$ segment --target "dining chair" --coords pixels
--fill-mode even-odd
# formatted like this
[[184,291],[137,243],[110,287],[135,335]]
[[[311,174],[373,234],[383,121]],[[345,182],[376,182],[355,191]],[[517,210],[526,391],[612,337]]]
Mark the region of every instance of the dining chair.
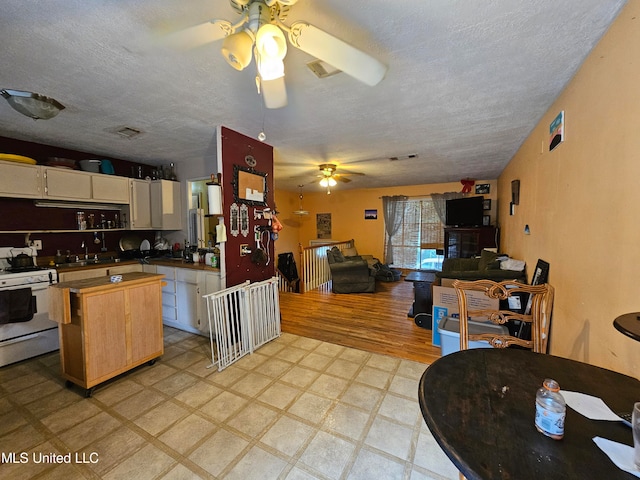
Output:
[[[489,280],[466,281],[460,280],[455,280],[452,285],[457,293],[460,319],[460,350],[468,349],[470,340],[485,340],[495,348],[504,348],[514,345],[528,348],[537,353],[547,353],[548,337],[551,311],[553,303],[554,289],[550,284],[528,285],[515,281],[505,281],[497,282]],[[470,317],[478,317],[487,319],[495,324],[504,325],[513,320],[522,322],[531,326],[531,339],[520,338],[511,334],[487,333],[470,334],[468,321]],[[470,302],[468,291],[481,292],[489,298],[505,301],[510,309],[473,309],[473,298]]]

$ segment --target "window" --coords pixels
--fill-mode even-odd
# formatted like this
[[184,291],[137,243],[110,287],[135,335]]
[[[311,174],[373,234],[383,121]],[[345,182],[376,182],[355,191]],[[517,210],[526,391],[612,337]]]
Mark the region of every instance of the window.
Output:
[[427,269],[440,270],[443,258],[442,251],[444,243],[444,227],[434,207],[433,201],[429,198],[409,199],[403,202],[403,221],[397,233],[389,240],[393,246],[394,267],[413,269]]

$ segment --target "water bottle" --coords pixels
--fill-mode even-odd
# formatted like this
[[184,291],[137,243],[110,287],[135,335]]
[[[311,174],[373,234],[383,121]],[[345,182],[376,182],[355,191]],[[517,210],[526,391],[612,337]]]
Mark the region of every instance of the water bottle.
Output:
[[554,439],[559,440],[563,438],[564,432],[564,426],[566,411],[566,403],[563,397],[559,392],[560,388],[558,383],[552,379],[545,379],[542,387],[536,392],[536,404],[535,425],[538,431]]

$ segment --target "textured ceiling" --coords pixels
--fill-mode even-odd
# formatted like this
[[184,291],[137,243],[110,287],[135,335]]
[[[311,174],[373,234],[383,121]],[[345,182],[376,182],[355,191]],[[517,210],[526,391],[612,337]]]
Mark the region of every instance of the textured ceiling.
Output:
[[[45,2],[3,0],[0,18],[0,87],[33,91],[56,98],[67,107],[55,119],[34,121],[13,111],[6,102],[0,101],[0,135],[153,164],[201,160],[210,148],[216,125],[223,125],[255,138],[264,127],[268,142],[279,151],[274,174],[277,188],[297,191],[297,185],[312,183],[320,163],[332,162],[361,174],[336,188],[365,188],[456,181],[462,178],[495,179],[595,45],[624,4],[624,0],[536,0],[490,0],[474,2],[458,0],[407,1],[403,0],[300,0],[292,9],[286,23],[304,19],[380,59],[390,67],[383,82],[371,88],[343,74],[319,80],[304,65],[314,58],[291,47],[285,61],[289,106],[278,110],[265,110],[255,88],[253,65],[240,73],[230,68],[219,53],[220,44],[210,44],[187,52],[169,49],[154,40],[161,29],[194,25],[215,17],[234,21],[239,17],[226,0],[49,0]],[[144,135],[126,140],[112,132],[123,125],[143,130]],[[388,157],[418,154],[416,159],[389,162]]]

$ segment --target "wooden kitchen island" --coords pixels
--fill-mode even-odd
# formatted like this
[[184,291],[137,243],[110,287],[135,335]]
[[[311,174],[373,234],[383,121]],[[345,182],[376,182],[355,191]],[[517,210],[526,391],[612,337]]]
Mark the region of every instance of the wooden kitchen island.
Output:
[[163,275],[138,272],[122,274],[122,281],[113,284],[108,276],[59,283],[49,286],[49,313],[51,318],[59,323],[60,351],[62,374],[67,381],[67,385],[76,384],[84,388],[87,397],[91,396],[94,387],[99,384],[146,362],[153,364],[163,353],[162,296]]

